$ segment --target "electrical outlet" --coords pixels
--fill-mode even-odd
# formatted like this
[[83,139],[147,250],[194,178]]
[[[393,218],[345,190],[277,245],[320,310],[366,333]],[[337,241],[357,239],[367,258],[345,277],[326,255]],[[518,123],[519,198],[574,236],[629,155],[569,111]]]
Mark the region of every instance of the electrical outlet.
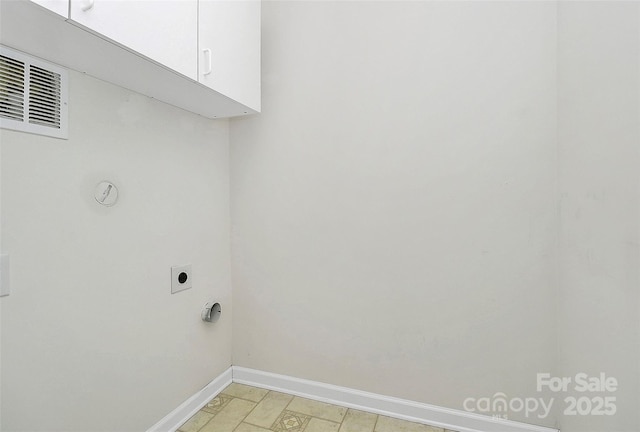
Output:
[[189,265],[179,266],[175,266],[171,267],[171,293],[173,294],[192,288],[192,269],[190,263]]

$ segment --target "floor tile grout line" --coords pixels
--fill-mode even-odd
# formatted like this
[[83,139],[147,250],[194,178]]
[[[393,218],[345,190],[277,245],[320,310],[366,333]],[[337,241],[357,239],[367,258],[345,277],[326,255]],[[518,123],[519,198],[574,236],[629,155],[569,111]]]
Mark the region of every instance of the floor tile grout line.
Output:
[[[270,426],[266,427],[251,422],[246,420],[247,418],[250,414],[247,415],[243,421],[243,423],[244,423],[261,428],[271,430],[274,426],[275,423],[280,417],[284,411],[287,411],[288,403],[287,406],[279,411],[278,414],[275,419]],[[253,409],[257,408],[257,404],[255,408]],[[278,393],[280,392],[275,392]],[[266,394],[265,397],[266,399]]]
[[[282,412],[286,410],[286,407],[281,410],[276,417],[276,420],[267,428],[266,428],[261,425],[259,425],[246,421],[247,417],[253,412],[258,405],[255,406],[249,414],[248,413],[244,420],[243,418],[243,423],[244,423],[265,429],[272,430],[273,426],[273,423],[275,423],[279,417],[282,413]],[[266,396],[273,392],[274,391],[268,391],[265,395],[261,400],[262,403],[266,397]]]
[[341,421],[339,426],[338,431],[339,432],[342,430],[342,425],[343,427],[344,422],[348,415],[351,408],[347,408],[347,409]]
[[[309,418],[309,422],[305,428],[306,429],[309,425],[311,420],[314,419],[321,421],[326,422],[337,424],[341,426],[342,422],[337,422],[323,418],[295,411],[289,410],[286,408],[282,409],[274,422],[267,430],[273,431],[273,427],[284,411],[288,411],[288,412],[298,416]],[[251,423],[246,422],[250,425]],[[260,427],[262,426],[254,425]]]
[[353,412],[358,412],[370,414],[375,416],[375,421],[373,425],[373,429],[372,427],[370,431],[367,432],[375,432],[375,430],[379,416],[378,414],[367,411],[355,409],[353,408],[347,408],[347,410],[340,424],[339,428],[337,432],[341,432],[342,430],[342,426],[344,422],[350,411]]
[[[244,397],[242,397],[231,395],[230,394],[221,392],[220,395],[222,395],[230,398],[241,399],[246,401],[251,402],[258,404],[258,403],[262,402],[262,401],[266,395],[262,397],[259,401],[256,402],[255,400],[248,399]],[[270,392],[269,390],[268,394]]]
[[[196,432],[198,432],[202,430],[207,425],[215,419],[217,415],[217,414],[218,413],[214,414],[212,418],[200,427]],[[199,410],[198,412],[200,412]]]
[[[222,406],[220,408],[217,412],[213,413],[211,413],[207,411],[203,411],[202,408],[197,412],[202,412],[210,414],[212,414],[212,418],[206,423],[197,430],[196,432],[200,432],[206,426],[211,422],[215,420],[218,415],[219,414],[228,406],[235,397],[231,396],[225,394],[224,396],[230,397],[229,398],[229,402]],[[203,407],[214,399],[223,395],[223,393],[221,392],[209,400],[208,400]]]
[[[222,407],[216,413],[212,413],[205,411],[201,408],[194,416],[199,412],[201,412],[212,415],[212,418],[200,427],[196,432],[200,432],[206,426],[210,423],[215,420],[218,415],[229,405],[233,399],[238,399],[255,404],[254,406],[242,419],[232,430],[232,432],[236,430],[244,421],[246,418],[257,406],[259,402],[257,402],[227,394],[223,391],[206,402],[208,403],[219,396],[224,396],[229,397],[230,401]],[[262,401],[268,392],[259,400]]]
[[340,429],[342,425],[343,421],[337,422],[330,420],[314,416],[309,416],[313,419],[314,419],[325,422],[333,423],[338,424],[338,428],[337,432],[339,432]]
[[380,416],[379,414],[376,414],[376,418],[372,432],[376,432],[377,425],[379,420]]
[[319,420],[323,420],[330,421],[334,423],[339,423],[341,426],[347,412],[350,408],[343,406],[314,399],[307,398],[300,396],[292,395],[293,397],[285,409],[294,412],[298,411],[289,410],[289,405],[294,402],[295,398],[301,399],[315,403],[334,407],[346,409],[345,413],[342,418],[339,422],[332,421],[334,420],[326,419],[322,418],[308,414],[299,413],[307,416],[316,418]]
[[293,396],[287,405],[286,404],[285,410],[287,410],[290,404],[293,403],[293,402],[296,398],[298,396],[293,395]]
[[345,414],[342,419],[340,423],[339,424],[338,431],[336,432],[340,432],[342,428],[344,421],[346,418],[349,412],[350,408],[348,408],[345,413]]
[[[232,395],[224,392],[229,386],[206,402],[205,405],[186,421],[176,430],[182,432],[181,428],[196,415],[200,413],[213,416],[207,422],[200,427],[194,432],[200,432],[212,422],[218,419],[218,415],[227,408],[233,399],[237,399],[254,404],[252,408],[245,414],[237,425],[233,428],[231,432],[237,431],[240,426],[244,424],[273,432],[275,426],[278,419],[284,411],[288,411],[293,414],[305,417],[309,419],[306,427],[300,432],[304,432],[308,427],[312,419],[339,425],[338,426],[337,432],[341,431],[346,418],[350,411],[368,413],[376,416],[371,432],[375,432],[379,423],[380,418],[385,416],[363,410],[358,410],[340,405],[320,401],[286,393],[265,389],[267,391],[260,397],[258,401]],[[255,410],[259,404],[263,402],[270,393],[276,393],[291,396],[291,398],[283,409],[280,410],[276,419],[270,427],[266,428],[260,425],[256,425],[246,420]],[[289,407],[297,398],[324,405],[341,408],[345,409],[340,421],[321,417],[292,410]],[[226,397],[229,401],[216,412],[203,411],[203,408],[211,401],[220,396]],[[434,427],[427,424],[423,424],[419,422],[415,422],[405,421],[408,423],[415,423],[430,427]],[[455,432],[439,428],[441,432]],[[257,386],[252,388],[259,389]]]
[[[233,399],[237,399],[235,397],[231,396],[225,394],[224,396],[229,398],[229,402],[228,402],[223,406],[215,413],[213,414],[213,418],[202,427],[198,432],[200,432],[207,425],[211,422],[215,421],[220,413],[231,403]],[[209,401],[207,402],[209,402],[217,397],[222,396],[222,392]]]
[[[247,418],[257,407],[267,396],[268,395],[274,391],[269,390],[260,400],[260,402],[256,403],[256,405],[244,418],[240,424],[244,423],[255,426],[261,428],[263,428],[261,425],[256,425],[246,421]],[[282,409],[278,415],[278,416],[274,422],[274,424],[278,417],[279,418],[280,414],[287,408]],[[265,429],[272,430],[273,424],[267,428],[264,428]],[[293,397],[290,399],[293,400]]]
[[199,432],[200,431],[211,421],[215,418],[215,414],[210,413],[205,411],[203,411],[200,409],[184,422],[175,430],[178,432],[183,432],[183,431],[182,427],[187,423],[200,412],[205,412],[203,413],[212,415],[212,417],[204,424],[198,428],[195,432]]
[[319,417],[314,415],[306,414],[297,411],[287,410],[288,411],[294,414],[306,417],[308,417],[311,419],[315,419],[321,421],[329,422],[331,423],[335,423],[341,426],[343,422],[344,418],[340,421],[339,422],[325,418]]
[[[259,403],[263,401],[266,396],[266,395],[270,393],[270,391],[267,391],[258,402],[252,401],[248,401],[255,403],[255,404],[251,410],[245,415],[235,428],[233,428],[232,432],[236,431],[237,428],[244,423],[247,417],[255,410]],[[246,400],[246,399],[239,398],[239,399]]]

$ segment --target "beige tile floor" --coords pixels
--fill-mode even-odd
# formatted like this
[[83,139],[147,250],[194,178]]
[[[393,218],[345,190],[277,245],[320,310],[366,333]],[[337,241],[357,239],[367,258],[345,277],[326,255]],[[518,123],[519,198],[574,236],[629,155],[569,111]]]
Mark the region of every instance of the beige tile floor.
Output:
[[439,428],[400,420],[290,395],[234,383],[210,401],[198,412],[179,428],[179,432],[363,432],[454,432]]

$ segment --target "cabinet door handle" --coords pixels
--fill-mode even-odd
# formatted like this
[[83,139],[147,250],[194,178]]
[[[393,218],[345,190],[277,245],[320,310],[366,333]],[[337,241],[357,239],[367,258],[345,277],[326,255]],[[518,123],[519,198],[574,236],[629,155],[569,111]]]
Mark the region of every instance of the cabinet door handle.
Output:
[[205,66],[206,64],[205,70],[202,74],[207,75],[211,74],[212,70],[212,54],[211,49],[204,49],[203,51],[205,58]]
[[93,7],[94,5],[94,0],[85,0],[83,6],[81,7],[82,11],[87,11]]

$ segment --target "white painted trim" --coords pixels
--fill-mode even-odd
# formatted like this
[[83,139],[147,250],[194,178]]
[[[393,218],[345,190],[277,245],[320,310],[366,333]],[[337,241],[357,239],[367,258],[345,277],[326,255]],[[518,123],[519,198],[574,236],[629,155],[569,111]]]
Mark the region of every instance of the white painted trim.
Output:
[[147,432],[175,432],[178,428],[198,411],[210,400],[218,394],[232,382],[232,368],[230,367],[224,372],[208,384],[196,394],[192,396],[154,425],[147,430]]
[[558,432],[557,429],[538,426],[507,420],[493,418],[488,416],[400,399],[333,385],[265,372],[237,366],[233,366],[233,382],[274,390],[311,399],[375,413],[404,420],[412,421],[462,432]]

